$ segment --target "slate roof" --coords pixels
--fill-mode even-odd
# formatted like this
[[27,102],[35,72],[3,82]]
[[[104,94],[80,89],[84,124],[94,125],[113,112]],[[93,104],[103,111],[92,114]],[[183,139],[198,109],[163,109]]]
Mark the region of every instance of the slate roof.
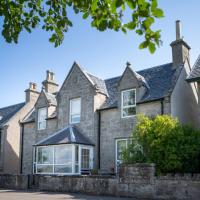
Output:
[[[175,69],[174,67],[173,69],[173,63],[169,63],[167,64],[166,64],[150,68],[139,71],[137,73],[142,76],[145,80],[148,87],[146,94],[143,97],[138,103],[143,103],[145,102],[157,100],[170,95],[175,85],[180,73],[183,66],[179,66]],[[117,107],[118,104],[117,99],[117,88],[119,81],[121,78],[121,76],[113,78],[109,79],[106,79],[105,82],[107,89],[109,97],[106,101],[101,108],[101,109],[105,109],[115,107]]]
[[87,72],[84,68],[80,67],[80,65],[75,62],[74,64],[79,67],[84,74],[91,83],[99,92],[108,96],[108,94],[106,86],[104,80],[99,78],[100,77],[97,77]]
[[24,119],[22,123],[36,122],[35,121],[36,113],[35,109],[33,109],[29,112],[31,113],[28,113],[28,114]]
[[[49,104],[52,105],[57,106],[56,93],[54,94],[48,93],[43,90],[44,93],[46,97]],[[25,123],[34,122],[36,117],[36,112],[34,108],[27,116],[23,121],[23,123]],[[51,119],[56,117],[56,112],[53,112],[51,116],[48,117],[48,119]]]
[[[22,123],[26,123],[35,122],[36,114],[36,112],[34,108],[27,116],[23,121]],[[57,113],[55,110],[50,116],[49,115],[47,119],[53,119],[57,117]]]
[[12,117],[26,104],[24,102],[22,103],[17,104],[2,108],[0,108],[0,127],[2,126]]
[[[178,66],[175,68],[173,67],[173,63],[169,63],[167,64],[161,65],[146,69],[135,72],[133,71],[137,76],[138,79],[144,83],[144,86],[148,89],[143,97],[138,103],[143,103],[156,100],[169,96],[172,92],[175,86],[177,80],[183,67],[183,65]],[[117,97],[118,97],[118,93],[117,89],[119,82],[122,77],[123,76],[120,76],[104,80],[101,79],[84,71],[86,75],[90,80],[92,82],[97,86],[102,93],[107,95],[107,98],[105,102],[100,109],[103,109],[114,108],[118,106]],[[46,93],[48,98],[52,103],[53,101],[56,106],[57,104],[55,96],[55,95],[50,94]],[[23,122],[30,122],[34,121],[35,117],[35,111],[33,111],[33,113]],[[48,119],[56,117],[57,113],[55,111]]]
[[198,81],[200,80],[200,54],[192,69],[189,75],[186,80],[189,82],[193,82]]
[[100,90],[98,91],[108,96],[108,92],[106,86],[105,81],[95,76],[90,74],[87,72],[86,72],[92,81],[94,85],[97,89],[98,90]]
[[44,91],[44,93],[46,97],[49,104],[56,106],[57,104],[56,95],[49,93],[48,93]]
[[55,145],[64,144],[79,144],[90,145],[94,146],[87,138],[83,136],[83,134],[79,132],[75,126],[69,126],[57,132],[51,136],[46,139],[43,140],[35,144],[35,146]]

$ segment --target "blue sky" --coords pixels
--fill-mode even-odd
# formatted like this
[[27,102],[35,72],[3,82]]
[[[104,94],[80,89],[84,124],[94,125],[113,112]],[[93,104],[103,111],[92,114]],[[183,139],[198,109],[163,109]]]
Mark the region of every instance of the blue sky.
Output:
[[[164,18],[156,22],[155,28],[162,30],[162,35],[163,45],[152,55],[146,50],[139,50],[138,45],[143,40],[133,33],[125,34],[118,32],[109,31],[103,32],[99,32],[95,29],[90,27],[90,20],[84,20],[79,16],[72,16],[72,20],[74,25],[65,36],[65,40],[61,46],[56,48],[48,42],[49,34],[40,30],[34,30],[32,34],[24,32],[20,35],[19,44],[7,44],[0,35],[0,78],[0,86],[1,94],[0,107],[6,106],[24,101],[24,90],[28,87],[28,83],[32,81],[37,83],[40,91],[41,89],[41,83],[45,78],[46,69],[49,69],[55,72],[57,82],[61,85],[69,70],[75,60],[89,72],[102,78],[107,78],[121,75],[124,69],[127,61],[131,62],[133,70],[138,70],[166,63],[171,62],[171,48],[169,44],[175,39],[175,20],[180,19],[182,23],[182,34],[185,40],[191,47],[191,63],[192,66],[200,52],[200,33],[199,22],[200,14],[199,9],[200,5],[200,1],[196,0],[192,0],[188,1],[184,0],[158,0],[160,7],[164,10],[165,14]],[[0,18],[0,25],[3,23]]]

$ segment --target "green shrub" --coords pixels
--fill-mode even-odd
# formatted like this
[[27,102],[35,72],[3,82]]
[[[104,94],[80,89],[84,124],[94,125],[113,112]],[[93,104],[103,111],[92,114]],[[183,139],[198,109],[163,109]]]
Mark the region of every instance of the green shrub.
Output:
[[164,173],[171,172],[175,173],[200,172],[200,131],[189,126],[181,125],[178,120],[166,115],[159,115],[154,118],[150,118],[140,115],[138,117],[138,121],[132,135],[130,142],[127,149],[123,153],[123,157],[124,163],[139,163],[137,162],[156,163],[156,168],[158,173],[162,172]]

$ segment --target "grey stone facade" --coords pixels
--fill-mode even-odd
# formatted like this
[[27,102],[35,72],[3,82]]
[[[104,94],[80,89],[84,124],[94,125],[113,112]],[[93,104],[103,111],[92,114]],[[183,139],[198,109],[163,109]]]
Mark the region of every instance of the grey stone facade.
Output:
[[[70,125],[70,100],[74,98],[81,98],[81,116],[80,123],[74,125],[94,146],[94,168],[108,172],[112,172],[116,167],[116,139],[125,138],[129,138],[133,130],[136,123],[136,116],[122,118],[122,108],[121,95],[123,90],[136,89],[136,114],[142,113],[148,116],[153,116],[165,114],[171,115],[178,118],[182,123],[193,123],[194,126],[198,126],[198,113],[197,94],[194,83],[188,84],[185,80],[190,71],[189,62],[189,47],[186,42],[182,40],[175,40],[172,44],[173,62],[143,70],[138,72],[133,71],[128,64],[122,76],[109,79],[103,80],[88,73],[76,63],[74,63],[59,91],[57,87],[53,77],[51,76],[52,72],[47,71],[47,79],[43,81],[44,87],[36,103],[33,111],[27,117],[22,124],[24,128],[23,137],[23,173],[28,174],[32,173],[33,155],[33,145],[46,138],[52,135],[57,131],[62,129]],[[37,126],[38,120],[38,108],[47,107],[47,128],[38,132]]]

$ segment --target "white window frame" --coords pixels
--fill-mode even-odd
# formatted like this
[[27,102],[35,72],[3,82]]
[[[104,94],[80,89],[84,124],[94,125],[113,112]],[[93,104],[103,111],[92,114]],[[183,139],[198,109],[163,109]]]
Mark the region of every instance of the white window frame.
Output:
[[[51,175],[49,174],[62,175],[80,175],[81,173],[81,157],[82,157],[81,153],[81,149],[89,149],[90,151],[90,161],[89,166],[90,164],[90,169],[93,169],[93,147],[91,146],[76,144],[62,144],[64,146],[70,146],[72,149],[72,163],[71,161],[72,168],[72,172],[68,173],[55,173],[55,166],[61,165],[59,166],[68,165],[68,163],[56,164],[55,161],[55,146],[59,146],[57,145],[40,146],[36,146],[36,152],[34,149],[33,154],[34,161],[33,164],[33,173],[36,174],[44,174]],[[41,147],[53,148],[53,163],[51,164],[41,164],[37,163],[38,159],[38,149]],[[37,171],[37,165],[44,165],[44,166],[48,165],[53,167],[53,172],[51,173],[52,172],[47,173],[43,172],[42,173]],[[75,157],[75,149],[77,145],[78,147],[78,163],[77,162],[76,164]],[[77,164],[78,164],[78,172],[75,172],[75,168]],[[61,144],[59,145],[60,147],[61,145]]]
[[44,120],[43,123],[45,122],[45,125],[44,127],[40,127],[40,123],[42,123],[40,120],[40,118],[39,114],[41,110],[45,110],[46,112],[46,116],[47,118],[47,107],[42,107],[44,108],[38,108],[37,121],[38,122],[37,125],[37,129],[40,130],[45,130],[47,126],[47,122],[45,118],[45,121]]
[[126,141],[126,149],[128,146],[128,139],[130,138],[118,138],[120,139],[115,139],[115,169],[117,173],[118,169],[118,161],[121,161],[119,160],[118,159],[118,153],[117,149],[118,145],[117,145],[119,141]]
[[[80,98],[76,98],[70,99],[70,107],[69,120],[70,124],[76,124],[80,123],[81,119],[81,98],[79,97]],[[80,112],[78,113],[73,113],[72,115],[72,102],[74,101],[78,101],[76,100],[80,100]],[[70,117],[73,115],[80,115],[80,121],[78,122],[72,122],[72,118]]]
[[[127,116],[123,116],[123,112],[124,108],[128,108],[135,107],[136,109],[136,89],[127,89],[129,90],[125,90],[121,91],[121,118],[126,118],[133,117],[137,114]],[[135,104],[133,105],[124,106],[123,103],[123,95],[125,92],[129,92],[130,91],[135,91]]]

